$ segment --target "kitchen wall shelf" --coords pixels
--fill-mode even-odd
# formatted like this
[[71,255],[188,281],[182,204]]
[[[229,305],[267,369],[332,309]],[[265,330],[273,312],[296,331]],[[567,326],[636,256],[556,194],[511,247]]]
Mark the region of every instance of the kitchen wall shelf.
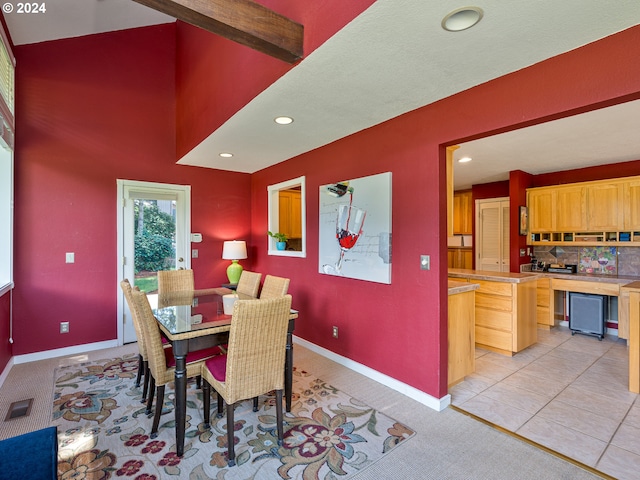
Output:
[[566,232],[534,233],[530,234],[529,245],[547,245],[551,244],[556,245],[591,246],[600,246],[604,245],[613,246],[640,246],[640,231],[618,231],[614,232]]

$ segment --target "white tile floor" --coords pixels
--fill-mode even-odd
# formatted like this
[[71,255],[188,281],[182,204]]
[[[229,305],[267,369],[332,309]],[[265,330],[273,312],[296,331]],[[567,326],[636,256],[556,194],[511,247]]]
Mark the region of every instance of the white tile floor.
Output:
[[620,480],[640,478],[640,396],[628,391],[628,353],[626,342],[610,336],[601,341],[595,337],[576,334],[574,337],[566,327],[557,327],[549,331],[538,329],[538,343],[512,357],[508,357],[476,348],[476,372],[451,389],[452,404],[465,411]]

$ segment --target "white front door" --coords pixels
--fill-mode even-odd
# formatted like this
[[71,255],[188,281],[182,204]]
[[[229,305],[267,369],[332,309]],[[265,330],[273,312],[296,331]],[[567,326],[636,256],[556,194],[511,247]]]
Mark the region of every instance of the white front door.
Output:
[[119,344],[137,341],[129,310],[119,285],[120,281],[126,278],[133,286],[137,286],[144,292],[154,292],[157,288],[157,270],[190,268],[190,187],[186,186],[123,180],[118,180],[118,259],[119,263],[118,294],[118,316],[119,320],[118,335]]

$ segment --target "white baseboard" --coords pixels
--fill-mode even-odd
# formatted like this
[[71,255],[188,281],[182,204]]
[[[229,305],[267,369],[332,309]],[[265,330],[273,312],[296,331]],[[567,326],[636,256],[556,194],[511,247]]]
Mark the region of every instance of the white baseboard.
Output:
[[57,349],[16,356],[12,357],[13,364],[18,364],[70,355],[85,353],[91,351],[109,348],[113,348],[118,346],[118,342],[115,338],[114,340],[79,345]]
[[451,396],[448,394],[439,399],[389,376],[364,365],[342,356],[335,353],[301,338],[294,336],[294,343],[298,344],[345,367],[357,372],[394,390],[405,395],[434,410],[441,411],[448,407],[451,402]]
[[14,359],[15,358],[11,357],[8,362],[3,371],[0,375],[0,387],[3,387],[2,386],[14,364]]

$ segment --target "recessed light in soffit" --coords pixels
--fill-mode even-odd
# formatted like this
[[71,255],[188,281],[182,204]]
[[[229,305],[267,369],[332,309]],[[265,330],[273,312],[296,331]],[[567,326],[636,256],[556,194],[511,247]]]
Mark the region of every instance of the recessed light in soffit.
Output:
[[451,12],[444,17],[441,24],[442,28],[448,31],[455,32],[461,31],[469,28],[477,24],[483,18],[483,10],[478,7],[462,7]]

